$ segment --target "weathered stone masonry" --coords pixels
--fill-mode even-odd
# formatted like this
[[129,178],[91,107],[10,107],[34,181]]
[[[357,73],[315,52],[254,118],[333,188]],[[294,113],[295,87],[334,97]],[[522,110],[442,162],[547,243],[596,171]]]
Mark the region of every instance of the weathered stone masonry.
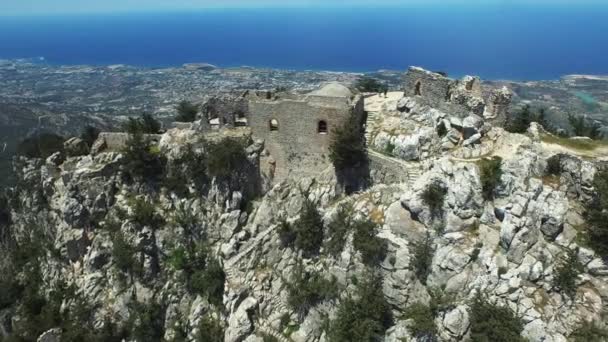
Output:
[[270,170],[266,171],[277,181],[283,180],[288,176],[303,176],[317,174],[332,165],[329,156],[329,148],[332,138],[333,130],[353,118],[362,123],[364,115],[363,98],[359,96],[354,96],[346,87],[336,84],[330,84],[319,90],[309,94],[287,99],[264,99],[256,98],[249,101],[248,122],[255,138],[264,139],[266,149],[270,155],[268,159]]

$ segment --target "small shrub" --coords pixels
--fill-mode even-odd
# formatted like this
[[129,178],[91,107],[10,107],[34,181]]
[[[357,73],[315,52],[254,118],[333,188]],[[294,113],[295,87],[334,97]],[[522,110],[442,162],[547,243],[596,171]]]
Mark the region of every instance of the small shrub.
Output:
[[357,296],[345,298],[338,307],[336,318],[330,323],[330,327],[328,333],[328,341],[333,342],[370,341],[376,341],[382,338],[387,328],[391,326],[393,320],[390,306],[384,296],[383,291],[382,278],[378,275],[374,274],[365,278],[369,279],[359,284],[357,288]]
[[81,139],[85,142],[86,142],[89,147],[93,147],[92,146],[97,139],[100,133],[100,130],[95,127],[91,126],[86,126],[83,130],[80,136]]
[[165,162],[165,158],[155,151],[155,147],[150,140],[144,137],[143,133],[137,131],[129,136],[124,149],[125,162],[126,170],[135,177],[144,180],[157,180],[163,173]]
[[142,227],[146,226],[155,229],[164,223],[164,219],[158,213],[157,215],[155,204],[140,198],[137,198],[130,203],[131,205],[132,212],[129,218],[133,222],[137,224]]
[[437,133],[440,136],[438,137],[443,137],[447,135],[448,132],[446,126],[442,123],[438,125],[436,129]]
[[562,170],[561,166],[560,155],[557,155],[552,157],[547,160],[547,165],[545,171],[545,175],[550,175],[557,176],[561,174]]
[[443,207],[445,198],[447,191],[442,185],[437,182],[432,182],[434,183],[429,184],[423,192],[421,196],[424,203],[430,208],[431,212],[435,214],[440,211]]
[[596,139],[601,138],[602,134],[600,130],[602,125],[594,121],[590,121],[584,116],[576,116],[572,114],[568,114],[568,120],[575,136],[582,137],[588,137],[592,139]]
[[225,278],[225,274],[219,262],[216,259],[212,258],[207,261],[206,269],[203,271],[195,271],[192,276],[191,281],[191,288],[196,292],[207,295],[209,302],[220,308],[223,304],[223,298]]
[[500,182],[500,180],[502,173],[501,165],[502,163],[502,158],[496,156],[490,159],[485,159],[481,160],[478,164],[480,173],[480,179],[482,186],[482,194],[485,200],[492,200],[494,197],[494,192],[497,186]]
[[369,92],[382,93],[388,90],[388,87],[380,82],[380,81],[374,78],[370,77],[362,77],[357,80],[355,84],[355,88],[361,92]]
[[454,303],[455,301],[454,295],[445,293],[445,290],[436,288],[434,289],[430,289],[429,292],[431,298],[429,306],[433,316],[437,317],[441,312],[445,312],[454,309],[455,307]]
[[293,228],[296,234],[296,237],[294,243],[296,248],[300,249],[305,257],[310,257],[318,255],[321,246],[323,241],[323,226],[322,219],[317,209],[315,204],[307,199],[305,199],[301,213],[300,218],[294,223]]
[[44,159],[57,152],[63,152],[63,144],[65,140],[62,136],[51,133],[42,133],[23,140],[17,147],[17,154],[30,158],[40,158]]
[[175,118],[175,121],[180,122],[194,122],[199,111],[198,107],[190,102],[186,101],[182,101],[175,108],[178,114]]
[[[186,206],[179,206],[175,211],[174,219],[173,220],[175,225],[182,228],[185,232],[187,237],[191,237],[196,231],[200,224],[199,220],[192,209]],[[206,237],[204,231],[199,237],[203,239]]]
[[137,341],[161,341],[164,334],[164,316],[163,311],[160,305],[155,303],[145,304],[135,302],[130,306],[131,312],[128,325],[131,327],[131,338]]
[[282,220],[279,225],[279,231],[278,231],[281,247],[285,248],[294,246],[295,241],[297,237],[296,233],[290,224],[286,220]]
[[608,330],[605,329],[591,322],[585,322],[569,336],[571,341],[575,342],[608,341]]
[[195,336],[195,342],[224,342],[224,330],[222,326],[220,321],[207,315],[202,318],[199,324],[198,328],[198,332]]
[[393,153],[396,146],[392,143],[389,142],[386,147],[385,150],[385,154],[390,155],[388,156],[393,156]]
[[593,183],[596,195],[592,203],[588,206],[585,217],[588,224],[587,237],[588,245],[597,253],[605,259],[608,259],[608,170],[601,170],[596,173]]
[[413,246],[413,256],[412,264],[416,275],[421,282],[421,283],[426,284],[427,278],[431,271],[432,260],[434,255],[433,245],[433,241],[431,237],[427,233],[427,236]]
[[205,145],[207,153],[207,170],[209,175],[220,178],[228,178],[233,173],[244,165],[247,161],[244,143],[237,139],[229,138],[218,142],[207,142]]
[[130,117],[124,125],[123,130],[130,134],[159,134],[161,130],[161,126],[160,122],[156,120],[153,116],[147,113],[143,113],[139,118]]
[[546,109],[542,108],[535,110],[529,105],[525,105],[517,112],[511,115],[508,119],[505,126],[506,130],[512,133],[519,133],[521,134],[526,133],[529,127],[532,122],[536,122],[543,126],[543,127],[547,129],[552,129],[546,119]]
[[337,172],[344,172],[345,170],[358,168],[367,163],[367,150],[365,144],[364,136],[359,125],[357,118],[353,116],[351,119],[346,121],[343,126],[335,128],[332,133],[332,140],[330,146],[330,158]]
[[426,305],[420,303],[416,303],[411,306],[406,310],[405,315],[405,319],[412,319],[412,324],[410,327],[413,336],[419,339],[426,340],[434,340],[437,330],[434,321],[435,316],[430,307]]
[[499,307],[490,303],[480,298],[476,298],[472,304],[470,309],[471,331],[471,340],[474,342],[485,342],[489,341],[496,342],[522,342],[526,341],[520,335],[523,329],[523,322],[511,310],[505,307]]
[[332,299],[338,297],[338,289],[336,279],[328,280],[324,278],[321,274],[315,272],[310,274],[305,273],[301,267],[295,273],[295,278],[288,286],[289,297],[288,302],[291,307],[303,317],[307,314],[310,309],[322,301]]
[[337,212],[333,220],[329,223],[327,227],[328,239],[325,245],[325,250],[331,255],[335,257],[339,255],[343,250],[345,245],[348,232],[352,230],[352,222],[351,218],[352,212],[352,206],[348,205],[342,205],[338,207]]
[[167,189],[183,195],[188,195],[188,185],[192,184],[197,191],[202,192],[204,186],[208,184],[209,180],[207,176],[207,163],[205,154],[197,152],[191,144],[186,145],[183,153],[177,158],[168,162],[165,170],[164,185]]
[[112,243],[112,258],[115,263],[117,268],[124,272],[133,272],[137,273],[139,270],[139,266],[137,262],[135,254],[137,253],[137,249],[128,243],[121,232],[116,232],[113,236]]
[[175,249],[170,253],[168,263],[176,270],[183,270],[187,267],[188,261],[188,257],[187,253],[185,249],[180,247]]
[[376,226],[371,220],[365,220],[363,221],[358,221],[353,224],[354,228],[353,243],[354,248],[361,253],[363,261],[366,265],[371,266],[377,265],[385,259],[388,245],[386,240],[376,236]]
[[583,270],[583,265],[578,260],[578,250],[572,250],[567,252],[567,256],[559,263],[555,269],[555,276],[553,282],[553,286],[559,289],[564,293],[571,297],[575,296],[577,287],[576,282],[578,276]]

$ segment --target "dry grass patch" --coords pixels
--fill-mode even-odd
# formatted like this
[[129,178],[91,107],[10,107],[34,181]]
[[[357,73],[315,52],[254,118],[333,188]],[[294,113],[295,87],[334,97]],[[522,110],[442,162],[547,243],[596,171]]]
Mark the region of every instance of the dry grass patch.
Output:
[[560,137],[545,133],[541,134],[541,141],[545,143],[558,145],[577,150],[587,151],[591,151],[601,147],[608,147],[608,144],[604,141],[588,139],[583,138],[579,139],[568,138],[564,137]]

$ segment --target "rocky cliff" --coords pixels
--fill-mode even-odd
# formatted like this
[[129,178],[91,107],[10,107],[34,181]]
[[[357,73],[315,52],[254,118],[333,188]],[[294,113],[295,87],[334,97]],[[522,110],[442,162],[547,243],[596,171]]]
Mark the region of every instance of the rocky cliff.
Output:
[[[72,341],[91,340],[178,341],[415,341],[511,341],[524,338],[533,341],[569,341],[584,333],[601,342],[608,302],[608,268],[600,254],[587,246],[585,210],[599,196],[595,176],[604,168],[599,161],[581,159],[572,155],[555,155],[544,150],[535,125],[528,135],[511,134],[471,119],[457,120],[404,98],[378,125],[372,144],[403,159],[423,159],[421,176],[408,183],[376,184],[362,192],[345,196],[331,174],[270,184],[259,171],[259,157],[264,149],[263,142],[242,137],[242,157],[216,166],[212,153],[220,153],[193,131],[171,130],[164,134],[153,154],[163,157],[163,171],[155,178],[138,178],[126,153],[112,152],[16,162],[20,183],[8,193],[0,215],[3,260],[0,335],[9,340]],[[453,154],[458,149],[481,145],[487,139],[492,141],[493,149],[474,159]],[[423,141],[429,148],[409,148],[409,141]],[[221,145],[234,137],[220,136],[213,138]]]

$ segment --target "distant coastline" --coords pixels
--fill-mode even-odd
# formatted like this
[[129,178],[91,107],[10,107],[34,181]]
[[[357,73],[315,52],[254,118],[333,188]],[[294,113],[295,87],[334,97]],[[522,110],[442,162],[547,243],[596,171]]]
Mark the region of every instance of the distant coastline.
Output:
[[[42,66],[46,65],[57,68],[106,68],[110,69],[127,68],[159,70],[181,69],[211,71],[215,69],[230,70],[252,69],[253,70],[274,70],[284,72],[300,72],[329,73],[359,75],[390,74],[397,74],[404,73],[409,66],[399,69],[384,69],[363,71],[341,70],[309,69],[287,68],[283,68],[268,66],[237,65],[231,66],[218,65],[205,62],[189,62],[181,64],[171,65],[143,65],[121,64],[63,64],[51,63],[44,57],[18,58],[3,58],[0,55],[0,66],[7,63],[18,64],[34,64]],[[600,81],[608,81],[608,73],[604,74],[567,74],[548,79],[514,79],[498,78],[494,79],[481,77],[483,79],[490,82],[513,82],[517,83],[568,80],[573,81],[581,79]],[[467,75],[480,76],[476,73],[464,74],[454,74],[447,72],[451,78],[460,78]]]
[[570,10],[566,8],[529,8],[522,10],[439,8],[410,9],[334,9],[232,10],[189,13],[166,13],[108,16],[99,15],[56,17],[14,18],[0,21],[0,58],[13,58],[44,55],[48,63],[55,65],[92,65],[103,66],[121,64],[145,67],[174,67],[201,61],[226,68],[249,65],[259,68],[351,72],[373,72],[380,69],[404,71],[409,65],[420,65],[432,70],[444,71],[454,76],[473,74],[489,80],[554,80],[569,74],[608,74],[608,45],[603,44],[608,27],[608,10]]

